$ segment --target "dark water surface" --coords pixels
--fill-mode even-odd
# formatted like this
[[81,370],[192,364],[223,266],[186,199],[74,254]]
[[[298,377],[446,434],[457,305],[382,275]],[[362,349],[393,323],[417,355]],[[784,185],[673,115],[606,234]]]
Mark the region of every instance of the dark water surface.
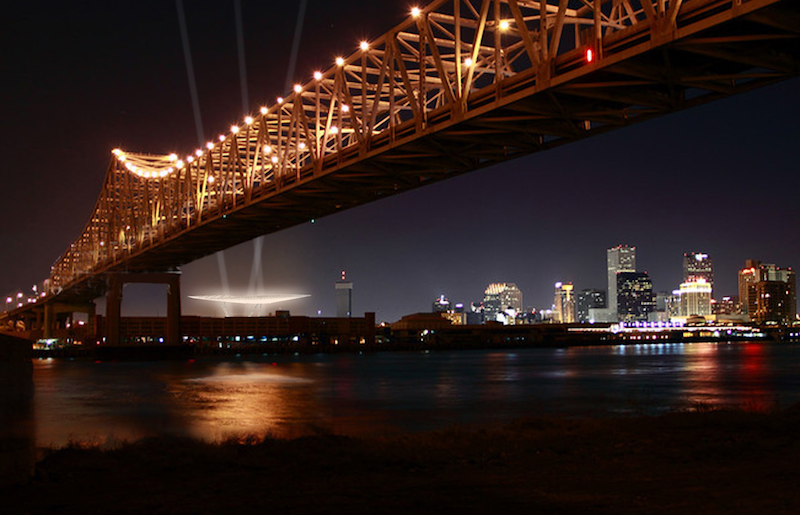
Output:
[[44,359],[34,361],[34,438],[37,446],[63,445],[72,440],[100,443],[160,434],[186,435],[211,440],[254,434],[259,435],[296,436],[323,429],[351,435],[376,435],[432,429],[456,424],[487,425],[535,415],[599,416],[632,413],[654,414],[671,409],[701,405],[722,406],[734,405],[756,410],[800,402],[800,345],[749,343],[728,344],[695,343],[512,350],[277,356],[154,362],[99,362]]

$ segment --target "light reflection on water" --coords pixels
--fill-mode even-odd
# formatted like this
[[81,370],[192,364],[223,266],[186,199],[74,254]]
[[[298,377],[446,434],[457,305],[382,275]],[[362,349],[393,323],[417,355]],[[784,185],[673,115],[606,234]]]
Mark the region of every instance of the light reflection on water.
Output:
[[43,360],[34,361],[34,424],[36,445],[63,445],[71,440],[104,442],[107,438],[132,439],[155,434],[183,435],[212,440],[248,435],[296,436],[323,429],[348,434],[381,434],[438,428],[455,424],[492,424],[545,413],[575,416],[599,416],[624,413],[656,413],[677,407],[733,405],[762,410],[778,403],[783,406],[800,400],[800,346],[760,344],[661,344],[574,348],[411,353],[385,353],[358,355],[268,356],[242,359],[165,362],[95,362]]

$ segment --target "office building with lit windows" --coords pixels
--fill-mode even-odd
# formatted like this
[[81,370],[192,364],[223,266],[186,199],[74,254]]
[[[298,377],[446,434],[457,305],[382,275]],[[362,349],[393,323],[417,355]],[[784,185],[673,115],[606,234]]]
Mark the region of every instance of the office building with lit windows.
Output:
[[747,260],[745,268],[739,271],[739,286],[740,302],[743,310],[751,320],[760,323],[768,323],[787,324],[796,320],[797,311],[796,304],[796,272],[790,268],[780,268],[773,264],[764,264],[757,260]]
[[683,282],[686,283],[694,282],[699,279],[703,279],[710,287],[712,291],[712,299],[713,297],[713,262],[711,258],[708,254],[700,252],[688,252],[683,254]]
[[716,315],[738,315],[742,313],[741,304],[737,296],[725,296],[720,299],[712,303],[712,312]]
[[623,271],[616,273],[617,311],[619,321],[627,323],[634,322],[647,322],[650,313],[655,311],[656,304],[651,280],[646,272],[630,272]]
[[522,293],[514,283],[492,283],[486,288],[483,303],[485,321],[494,321],[498,320],[498,315],[510,309],[519,312],[523,310]]

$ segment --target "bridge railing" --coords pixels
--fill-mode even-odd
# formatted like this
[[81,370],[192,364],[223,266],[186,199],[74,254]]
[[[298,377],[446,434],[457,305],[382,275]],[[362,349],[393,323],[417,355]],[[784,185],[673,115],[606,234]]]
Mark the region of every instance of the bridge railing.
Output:
[[439,0],[412,11],[404,21],[375,40],[362,42],[355,53],[337,58],[330,68],[318,72],[306,83],[296,85],[292,94],[266,106],[195,151],[182,156],[155,156],[115,150],[98,201],[82,235],[52,267],[51,284],[55,291],[175,235],[233,211],[344,168],[388,148],[399,146],[445,125],[457,124],[513,99],[518,92],[537,92],[572,76],[600,68],[607,61],[621,58],[631,48],[726,8],[748,2],[742,0]]

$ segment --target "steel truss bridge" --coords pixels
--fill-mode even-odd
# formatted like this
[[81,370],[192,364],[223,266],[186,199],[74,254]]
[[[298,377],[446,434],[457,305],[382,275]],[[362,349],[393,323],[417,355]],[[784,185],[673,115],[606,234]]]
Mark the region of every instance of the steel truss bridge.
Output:
[[800,2],[793,0],[436,0],[411,12],[402,23],[332,64],[273,105],[265,106],[202,148],[182,156],[153,155],[114,150],[98,201],[81,235],[54,264],[39,302],[91,300],[108,291],[110,274],[163,272],[250,239],[352,207],[457,175],[800,75]]

